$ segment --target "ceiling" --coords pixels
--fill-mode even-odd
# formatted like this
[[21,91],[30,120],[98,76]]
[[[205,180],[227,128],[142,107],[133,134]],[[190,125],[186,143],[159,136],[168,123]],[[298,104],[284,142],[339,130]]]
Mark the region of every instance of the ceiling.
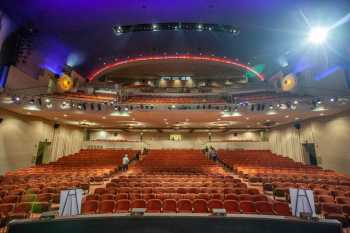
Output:
[[225,116],[222,111],[204,109],[196,110],[170,110],[166,109],[144,110],[139,110],[129,111],[129,115],[121,116],[116,116],[112,114],[113,110],[92,111],[88,110],[84,111],[80,110],[59,110],[55,109],[39,111],[33,111],[24,109],[22,105],[0,103],[0,107],[12,111],[25,115],[35,116],[60,123],[68,124],[83,127],[94,128],[117,129],[140,129],[165,129],[169,128],[174,129],[220,129],[224,130],[235,129],[263,129],[267,127],[274,126],[296,122],[312,118],[329,116],[340,112],[345,111],[349,108],[347,102],[330,102],[324,103],[325,111],[311,111],[309,104],[301,102],[296,105],[296,109],[278,109],[274,106],[274,111],[267,110],[263,112],[253,112],[248,108],[241,108],[239,111],[241,115],[237,116]]
[[[307,48],[301,44],[309,30],[305,18],[313,25],[322,24],[331,25],[349,13],[350,2],[346,0],[323,1],[315,0],[253,0],[247,1],[225,0],[197,0],[193,1],[183,0],[164,1],[158,0],[130,0],[124,1],[102,0],[62,0],[58,1],[36,0],[1,0],[0,7],[6,13],[19,25],[31,21],[40,32],[35,44],[35,48],[42,58],[40,65],[57,71],[66,63],[70,64],[84,76],[88,76],[94,70],[112,62],[116,58],[121,58],[168,53],[214,54],[223,57],[237,58],[244,63],[250,63],[254,64],[263,63],[268,65],[265,73],[273,73],[277,66],[277,58],[282,54],[292,55],[303,53]],[[230,34],[210,32],[142,32],[126,34],[117,37],[113,34],[112,25],[119,25],[149,23],[158,23],[161,22],[190,22],[228,24],[236,25],[240,30],[240,36],[234,37]],[[349,28],[344,24],[333,31],[332,48],[337,53],[331,53],[336,57],[345,57],[346,53],[350,53],[344,46],[350,37]]]
[[[203,80],[218,80],[216,81],[234,80],[238,81],[244,77],[245,73],[250,71],[238,66],[239,63],[236,65],[224,63],[225,62],[236,62],[225,59],[220,60],[221,62],[216,61],[217,58],[200,56],[196,57],[182,56],[172,56],[169,58],[166,56],[159,56],[157,57],[143,57],[141,61],[126,63],[122,61],[122,65],[116,65],[112,68],[110,68],[96,76],[91,76],[91,78],[97,78],[103,76],[109,81],[122,82],[120,81],[152,80],[158,80],[162,77],[179,77],[188,76],[194,79]],[[141,59],[140,57],[135,59]],[[118,64],[118,60],[117,62],[114,64]]]

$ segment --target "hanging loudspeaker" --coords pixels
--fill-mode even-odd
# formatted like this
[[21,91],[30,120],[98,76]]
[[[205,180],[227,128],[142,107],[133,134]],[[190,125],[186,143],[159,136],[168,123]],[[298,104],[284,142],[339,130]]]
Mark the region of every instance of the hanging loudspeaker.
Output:
[[70,91],[74,86],[74,82],[72,78],[66,74],[63,74],[58,78],[57,83],[57,91],[61,93]]
[[293,74],[291,73],[287,75],[276,80],[275,85],[275,86],[279,91],[284,92],[292,92],[296,90],[298,82],[296,76]]

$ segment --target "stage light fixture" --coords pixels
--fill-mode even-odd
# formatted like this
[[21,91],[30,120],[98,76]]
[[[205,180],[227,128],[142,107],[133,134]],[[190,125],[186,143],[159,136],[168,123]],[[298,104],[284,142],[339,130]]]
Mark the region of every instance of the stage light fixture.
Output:
[[318,26],[319,27],[312,28],[309,33],[308,38],[308,42],[316,45],[320,45],[326,42],[327,40],[328,35],[329,31],[327,28],[322,27]]

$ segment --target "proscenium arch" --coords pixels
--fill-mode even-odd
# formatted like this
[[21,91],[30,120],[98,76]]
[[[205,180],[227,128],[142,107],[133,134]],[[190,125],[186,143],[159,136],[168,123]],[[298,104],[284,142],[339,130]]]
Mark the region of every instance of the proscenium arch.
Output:
[[119,67],[127,64],[134,63],[149,61],[155,61],[160,60],[158,61],[171,60],[182,60],[199,61],[203,61],[217,63],[226,64],[243,69],[256,75],[259,80],[264,81],[264,76],[256,71],[251,67],[242,63],[230,59],[211,56],[206,56],[184,55],[166,55],[164,56],[152,56],[144,57],[130,58],[122,61],[118,61],[114,63],[108,64],[94,72],[88,76],[88,80],[91,81],[95,79],[95,78],[112,69],[115,69]]

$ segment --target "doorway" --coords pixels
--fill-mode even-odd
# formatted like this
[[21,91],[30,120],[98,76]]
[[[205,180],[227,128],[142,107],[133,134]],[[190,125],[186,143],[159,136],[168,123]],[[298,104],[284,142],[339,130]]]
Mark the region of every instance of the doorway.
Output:
[[317,166],[318,165],[316,151],[315,143],[304,143],[303,145],[304,157],[306,161],[308,164]]
[[35,162],[36,165],[39,165],[44,164],[50,162],[49,155],[49,147],[51,143],[46,140],[38,143],[38,148],[36,157]]

